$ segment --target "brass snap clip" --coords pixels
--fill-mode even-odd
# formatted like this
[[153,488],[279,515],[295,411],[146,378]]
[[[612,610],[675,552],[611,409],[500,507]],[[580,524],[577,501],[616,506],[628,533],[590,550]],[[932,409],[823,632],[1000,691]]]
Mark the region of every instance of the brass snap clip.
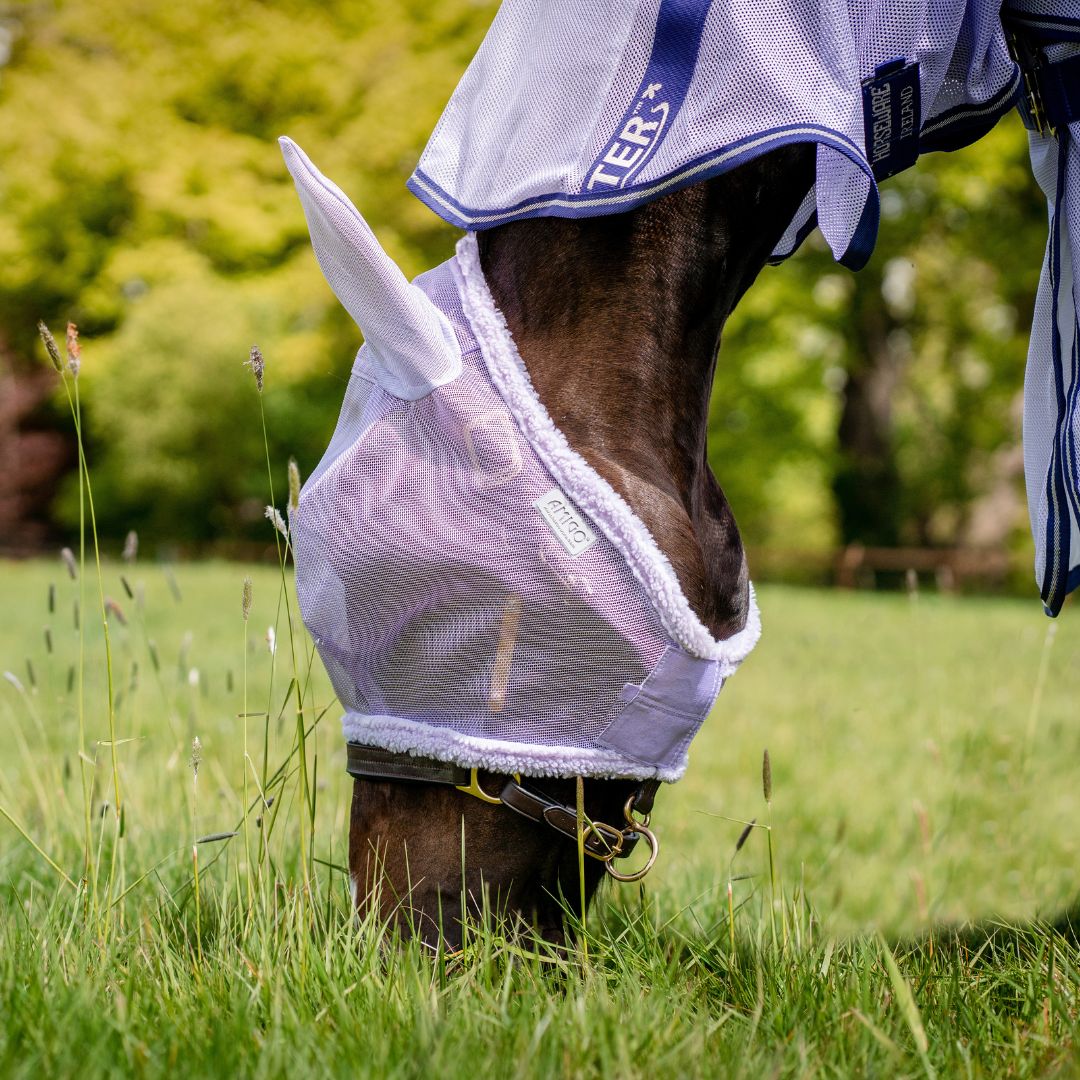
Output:
[[605,866],[608,873],[620,882],[634,882],[640,880],[649,873],[655,863],[659,853],[659,840],[649,827],[650,815],[646,814],[640,822],[634,818],[633,807],[636,795],[631,795],[624,808],[624,814],[627,824],[620,834],[621,837],[628,837],[634,834],[644,837],[649,847],[649,856],[644,866],[636,871],[626,874],[613,868],[612,858],[605,860]]

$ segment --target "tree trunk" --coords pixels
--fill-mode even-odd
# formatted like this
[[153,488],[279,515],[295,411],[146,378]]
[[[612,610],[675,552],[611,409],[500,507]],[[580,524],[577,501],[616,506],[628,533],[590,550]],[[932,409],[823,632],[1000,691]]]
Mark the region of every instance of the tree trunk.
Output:
[[842,409],[838,429],[838,461],[832,484],[842,544],[860,543],[872,546],[894,546],[901,542],[902,510],[900,503],[900,481],[895,460],[892,433],[892,397],[898,381],[901,359],[891,336],[899,326],[887,309],[882,293],[882,270],[873,264],[856,275],[847,327],[848,353],[852,360],[844,390]]
[[39,550],[53,538],[51,507],[61,476],[72,466],[74,456],[66,438],[50,424],[46,407],[54,384],[52,371],[28,371],[13,362],[0,342],[0,551],[21,554]]

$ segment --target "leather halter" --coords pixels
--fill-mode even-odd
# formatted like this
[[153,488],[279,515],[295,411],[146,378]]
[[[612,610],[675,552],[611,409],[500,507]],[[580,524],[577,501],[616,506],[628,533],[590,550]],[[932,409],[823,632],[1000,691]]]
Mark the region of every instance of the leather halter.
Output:
[[[347,745],[347,772],[355,778],[446,784],[489,804],[502,805],[535,822],[547,825],[568,839],[577,842],[579,821],[576,808],[554,799],[518,774],[502,777],[498,797],[488,794],[479,784],[478,771],[433,758],[391,751],[350,741]],[[649,828],[649,817],[660,780],[647,780],[639,783],[628,799],[624,809],[625,825],[621,828],[584,819],[583,846],[586,854],[603,862],[610,873],[619,880],[634,881],[643,877],[654,864],[659,848],[658,840]],[[629,857],[643,836],[650,847],[650,858],[642,870],[625,875],[612,869],[612,860]],[[641,821],[634,817],[635,812],[642,815]]]

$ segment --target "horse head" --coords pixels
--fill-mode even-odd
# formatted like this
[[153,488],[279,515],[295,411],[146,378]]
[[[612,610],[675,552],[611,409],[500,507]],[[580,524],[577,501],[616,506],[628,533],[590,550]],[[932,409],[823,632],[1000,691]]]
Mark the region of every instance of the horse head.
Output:
[[708,402],[721,329],[730,311],[763,266],[813,181],[813,148],[791,145],[623,214],[516,221],[464,238],[455,259],[409,284],[347,198],[286,139],[283,150],[300,192],[318,262],[365,336],[331,448],[305,487],[293,524],[302,608],[343,705],[354,781],[349,850],[357,908],[375,908],[432,944],[458,945],[465,915],[495,913],[535,926],[548,940],[562,940],[564,909],[588,904],[616,850],[654,837],[644,823],[658,782],[681,775],[688,743],[720,686],[757,637],[756,616],[739,529],[705,458]]

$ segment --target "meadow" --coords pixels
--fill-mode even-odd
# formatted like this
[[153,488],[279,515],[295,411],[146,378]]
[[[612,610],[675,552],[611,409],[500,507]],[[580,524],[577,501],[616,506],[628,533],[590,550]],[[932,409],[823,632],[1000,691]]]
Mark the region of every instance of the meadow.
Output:
[[[0,731],[0,1076],[102,1075],[625,1076],[1071,1075],[1080,1071],[1077,1031],[1080,954],[1062,916],[1077,897],[1080,623],[1070,609],[1054,624],[1021,600],[760,588],[765,634],[757,650],[727,686],[693,750],[687,779],[662,792],[653,820],[663,845],[658,865],[640,886],[609,886],[566,952],[474,927],[463,953],[447,958],[389,942],[384,927],[352,920],[344,863],[349,789],[335,703],[277,567],[107,561],[102,580],[111,641],[113,718],[109,717],[100,598],[91,566],[74,578],[59,560],[0,564]],[[762,798],[762,754],[770,750],[771,803]],[[79,633],[86,655],[80,746]],[[252,578],[250,611],[241,610],[244,577]],[[307,733],[299,772],[297,717]]]

